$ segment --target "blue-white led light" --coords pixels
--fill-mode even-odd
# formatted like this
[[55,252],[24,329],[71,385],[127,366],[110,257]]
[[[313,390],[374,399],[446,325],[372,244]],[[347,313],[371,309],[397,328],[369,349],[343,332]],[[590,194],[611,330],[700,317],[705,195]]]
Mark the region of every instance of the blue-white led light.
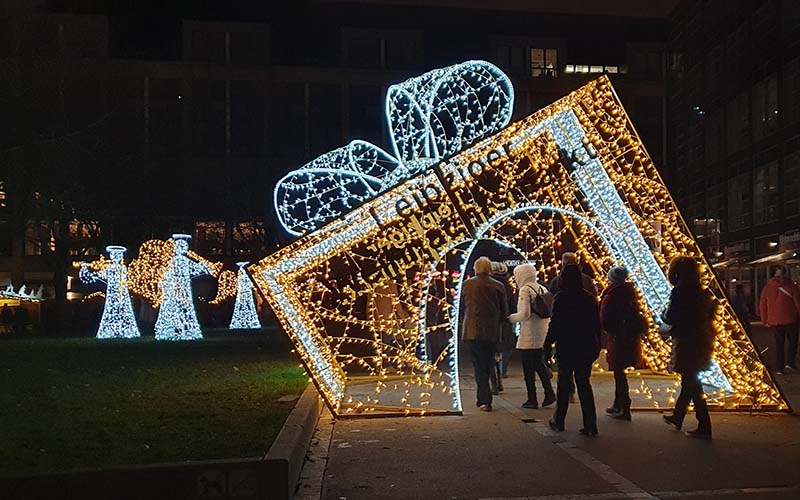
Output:
[[107,246],[106,250],[111,260],[111,264],[98,271],[90,271],[87,264],[82,263],[79,272],[79,277],[83,283],[106,282],[106,294],[104,308],[96,336],[98,339],[133,338],[139,337],[140,333],[137,325],[127,284],[127,268],[122,260],[127,248],[120,246]]
[[208,275],[213,272],[204,264],[191,259],[186,254],[189,247],[190,235],[182,234],[173,234],[172,238],[174,242],[175,254],[159,285],[162,295],[162,299],[157,320],[155,326],[155,340],[181,341],[188,340],[199,340],[203,338],[199,322],[196,315],[192,292],[191,281],[195,276]]
[[274,191],[274,205],[280,223],[290,234],[299,235],[317,228],[347,213],[367,200],[409,178],[441,159],[455,154],[478,140],[498,132],[510,122],[514,99],[513,87],[507,76],[495,66],[485,61],[470,61],[441,69],[437,69],[389,87],[386,100],[386,114],[394,156],[363,140],[355,140],[345,146],[324,154],[279,180]]
[[238,262],[237,291],[232,319],[230,325],[230,329],[258,329],[262,327],[256,309],[253,294],[253,285],[252,281],[245,270],[245,266],[250,262]]

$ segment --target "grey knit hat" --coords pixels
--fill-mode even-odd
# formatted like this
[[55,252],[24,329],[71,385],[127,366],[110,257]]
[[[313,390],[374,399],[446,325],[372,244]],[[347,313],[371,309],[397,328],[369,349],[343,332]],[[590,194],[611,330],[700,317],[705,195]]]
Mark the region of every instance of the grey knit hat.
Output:
[[617,267],[613,267],[608,273],[608,277],[610,281],[614,284],[619,284],[625,282],[629,274],[628,270],[623,266],[619,266]]

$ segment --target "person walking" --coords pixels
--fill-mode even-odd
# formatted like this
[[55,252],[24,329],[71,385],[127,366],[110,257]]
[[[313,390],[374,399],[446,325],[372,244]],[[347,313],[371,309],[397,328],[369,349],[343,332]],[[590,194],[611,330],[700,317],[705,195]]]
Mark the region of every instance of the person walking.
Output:
[[[798,318],[800,314],[800,290],[790,279],[785,276],[785,269],[778,265],[773,271],[773,277],[769,279],[762,292],[759,305],[761,320],[764,325],[771,328],[775,337],[777,358],[777,374],[798,370],[796,360],[798,345]],[[785,348],[788,339],[788,353]]]
[[521,264],[514,269],[514,277],[518,287],[518,297],[517,312],[508,316],[509,323],[520,323],[520,329],[516,344],[516,348],[520,353],[527,392],[527,400],[522,404],[523,408],[535,409],[539,408],[534,377],[538,375],[544,391],[544,399],[541,407],[546,407],[555,402],[556,398],[551,383],[549,370],[545,367],[543,348],[549,324],[553,300],[552,294],[542,285],[537,282],[537,270],[533,264]]
[[716,301],[709,291],[701,285],[699,265],[693,258],[682,256],[673,258],[668,269],[668,278],[673,287],[668,305],[661,318],[667,326],[666,335],[672,338],[672,371],[681,374],[681,387],[672,415],[663,417],[665,422],[680,430],[690,403],[694,403],[695,415],[698,421],[697,429],[685,432],[691,438],[712,439],[712,426],[699,373],[709,368],[713,353],[715,335],[713,321],[717,306]]
[[[581,271],[581,284],[584,290],[586,291],[594,297],[597,298],[597,289],[591,277]],[[561,272],[569,266],[575,266],[580,269],[577,256],[574,252],[566,252],[562,255],[561,268]],[[547,286],[548,290],[554,295],[555,295],[562,290],[562,277],[560,272]]]
[[507,315],[507,301],[505,289],[501,283],[489,276],[491,269],[491,261],[486,257],[480,257],[475,261],[474,268],[475,276],[465,281],[462,288],[461,303],[464,312],[462,328],[463,340],[468,344],[472,359],[477,387],[477,405],[481,411],[492,411],[492,396],[489,383],[490,370],[494,364],[494,357],[501,334],[501,326]]
[[2,329],[0,333],[9,333],[12,331],[13,317],[13,313],[10,307],[6,304],[4,304],[2,310],[0,313],[0,325],[2,325]]
[[[562,255],[561,266],[561,272],[549,283],[547,288],[554,296],[562,290],[562,276],[563,270],[570,266],[574,266],[580,269],[577,256],[574,252],[566,252]],[[581,271],[581,285],[584,290],[590,294],[593,298],[597,299],[597,290],[591,277]],[[553,357],[552,350],[552,346],[547,342],[544,347],[544,353],[546,364],[551,370],[551,361]],[[574,404],[575,384],[571,383],[569,392],[570,402]]]
[[601,294],[600,313],[601,328],[607,333],[607,357],[608,369],[614,373],[615,387],[615,395],[613,405],[605,410],[608,415],[615,419],[631,421],[631,404],[626,369],[640,364],[641,352],[641,337],[646,327],[644,317],[640,316],[633,284],[627,280],[629,273],[625,267],[613,267],[608,274],[609,284]]
[[558,431],[563,431],[569,402],[570,385],[574,376],[583,417],[583,426],[579,432],[588,436],[596,436],[598,432],[596,422],[596,409],[590,380],[592,364],[600,353],[600,323],[598,305],[596,299],[582,287],[580,269],[576,266],[567,266],[562,270],[561,277],[562,290],[555,296],[546,342],[554,344],[559,368],[558,376],[556,409],[553,418],[548,422],[551,428]]
[[734,293],[731,299],[731,304],[739,320],[746,329],[749,329],[750,307],[748,298],[744,291],[744,286],[740,283],[736,284]]

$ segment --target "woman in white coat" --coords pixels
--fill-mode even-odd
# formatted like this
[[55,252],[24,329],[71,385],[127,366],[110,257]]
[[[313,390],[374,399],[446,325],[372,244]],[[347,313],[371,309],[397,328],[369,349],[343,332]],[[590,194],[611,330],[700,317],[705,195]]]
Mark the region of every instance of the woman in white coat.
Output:
[[527,390],[527,400],[522,404],[522,408],[539,409],[535,384],[535,377],[537,373],[544,390],[544,397],[542,408],[552,404],[556,399],[551,383],[549,370],[545,366],[543,354],[543,347],[549,324],[549,313],[545,313],[543,317],[536,313],[534,303],[539,294],[547,308],[552,307],[553,297],[544,285],[537,283],[537,271],[533,264],[523,264],[515,267],[513,274],[518,288],[518,303],[517,312],[508,316],[509,322],[521,324],[516,346],[521,356],[525,381]]

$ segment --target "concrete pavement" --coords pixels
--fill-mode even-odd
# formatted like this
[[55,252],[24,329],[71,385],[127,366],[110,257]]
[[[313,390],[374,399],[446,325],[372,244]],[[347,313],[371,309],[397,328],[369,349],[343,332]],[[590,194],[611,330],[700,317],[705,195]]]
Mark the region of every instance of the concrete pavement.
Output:
[[[614,394],[612,376],[592,375],[599,415],[599,436],[591,439],[577,434],[581,424],[579,404],[570,405],[565,433],[552,432],[546,425],[553,409],[523,410],[524,385],[518,364],[512,363],[504,394],[495,397],[493,413],[481,413],[474,407],[475,389],[467,366],[462,372],[462,397],[465,409],[464,416],[408,418],[334,420],[322,418],[312,451],[311,464],[296,498],[304,500],[442,499],[487,500],[609,500],[627,498],[664,498],[780,500],[800,499],[800,416],[785,414],[712,413],[714,440],[709,442],[690,439],[661,422],[662,413],[635,412],[632,422],[615,421],[602,415]],[[800,412],[800,373],[777,378],[795,409]],[[769,366],[773,364],[769,334],[759,330],[753,335]],[[690,413],[683,429],[693,429],[697,422]]]
[[[514,364],[504,393],[494,401],[495,412],[482,414],[471,403],[474,399],[474,384],[466,377],[462,385],[465,410],[464,416],[326,421],[320,424],[332,431],[320,497],[327,500],[395,499],[488,499],[597,500],[621,498],[772,499],[800,499],[798,468],[800,464],[800,418],[786,414],[712,414],[715,436],[712,442],[692,440],[662,424],[660,414],[651,412],[635,413],[632,422],[615,421],[601,415],[599,422],[600,437],[590,439],[576,433],[580,425],[580,406],[571,404],[565,433],[553,433],[546,425],[553,409],[523,410],[519,406],[524,399],[524,383]],[[613,384],[610,378],[597,377],[599,412],[609,403],[602,394],[610,392],[600,385]],[[688,415],[685,428],[695,426],[693,414]]]

